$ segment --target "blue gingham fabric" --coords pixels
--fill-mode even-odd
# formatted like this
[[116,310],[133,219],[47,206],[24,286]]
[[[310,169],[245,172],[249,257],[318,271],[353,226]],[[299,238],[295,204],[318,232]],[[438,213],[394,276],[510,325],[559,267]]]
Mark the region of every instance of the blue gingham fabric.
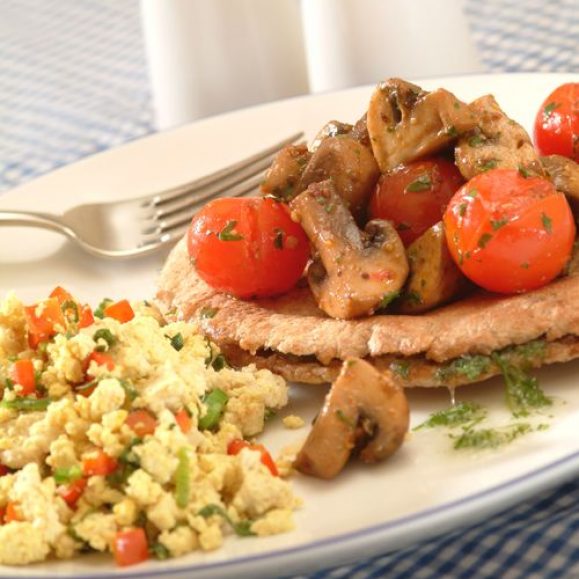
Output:
[[[155,131],[141,35],[138,0],[0,0],[0,190],[9,189],[57,167]],[[479,524],[389,554],[307,576],[315,579],[421,578],[540,578],[579,577],[579,484],[572,481]],[[540,71],[579,72],[579,0],[465,0],[466,11],[483,63],[489,72]]]

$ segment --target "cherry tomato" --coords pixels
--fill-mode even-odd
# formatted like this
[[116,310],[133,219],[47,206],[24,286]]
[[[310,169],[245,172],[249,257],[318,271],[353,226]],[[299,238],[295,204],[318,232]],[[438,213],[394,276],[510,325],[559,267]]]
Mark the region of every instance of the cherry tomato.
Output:
[[140,528],[135,528],[122,531],[118,531],[115,536],[112,547],[116,563],[120,566],[127,566],[139,563],[149,558],[147,538],[144,529]]
[[249,443],[248,441],[241,439],[234,439],[229,444],[227,448],[227,453],[230,455],[236,455],[245,448],[261,453],[261,461],[270,471],[273,476],[280,476],[275,462],[265,447],[260,444]]
[[376,218],[392,220],[406,247],[441,219],[445,209],[452,196],[464,181],[456,166],[445,158],[432,158],[403,165],[381,176],[370,201],[369,213],[371,220]]
[[444,215],[444,223],[448,247],[453,258],[464,274],[481,287],[491,291],[503,293],[523,292],[546,285],[561,272],[570,257],[575,236],[575,226],[572,214],[565,196],[556,190],[550,181],[537,177],[525,178],[515,169],[496,169],[475,176],[454,195]]
[[286,205],[270,198],[223,198],[212,201],[194,216],[188,234],[188,250],[202,279],[217,290],[230,293],[240,298],[263,297],[284,293],[293,287],[301,276],[309,256],[309,242],[301,226],[292,220]]
[[579,163],[579,83],[568,83],[560,86],[553,91],[542,104],[535,119],[534,132],[535,143],[539,151],[543,155],[557,154],[569,157]]
[[154,433],[157,426],[157,422],[154,416],[151,415],[147,410],[139,409],[130,412],[125,421],[126,424],[134,431],[137,436],[142,438],[146,435]]

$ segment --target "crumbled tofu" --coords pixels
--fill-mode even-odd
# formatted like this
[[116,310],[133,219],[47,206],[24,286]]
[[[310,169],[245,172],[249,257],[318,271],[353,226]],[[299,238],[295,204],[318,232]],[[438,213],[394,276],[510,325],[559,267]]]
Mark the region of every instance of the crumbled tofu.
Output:
[[286,428],[291,429],[298,429],[304,426],[305,422],[301,417],[294,415],[289,415],[283,418],[283,423]]
[[[0,409],[0,463],[15,471],[0,477],[0,508],[11,504],[21,519],[0,526],[0,564],[23,565],[47,559],[69,559],[87,550],[110,551],[119,532],[142,526],[174,558],[195,550],[212,551],[234,536],[230,523],[252,525],[253,532],[261,536],[292,530],[292,510],[297,504],[289,483],[271,474],[260,460],[260,453],[245,449],[237,455],[228,455],[228,445],[235,439],[253,437],[263,430],[266,415],[287,405],[289,389],[282,378],[253,366],[237,370],[226,366],[219,371],[207,363],[207,357],[220,355],[217,346],[198,333],[198,327],[181,322],[165,323],[155,307],[135,304],[136,317],[125,323],[105,317],[80,330],[73,318],[55,325],[56,334],[38,352],[29,348],[25,307],[12,295],[0,303],[0,381],[7,380],[15,357],[31,359],[36,376],[37,392],[31,397],[24,396],[20,384],[2,389],[0,398],[16,407]],[[211,426],[199,427],[199,417],[207,414],[206,395],[217,388],[228,396],[223,411]],[[36,316],[50,310],[42,301],[35,308]]]

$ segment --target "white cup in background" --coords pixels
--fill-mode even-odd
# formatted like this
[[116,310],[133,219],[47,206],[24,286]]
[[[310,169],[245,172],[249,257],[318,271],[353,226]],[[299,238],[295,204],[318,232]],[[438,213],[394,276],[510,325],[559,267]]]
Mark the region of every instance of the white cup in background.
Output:
[[314,93],[373,83],[388,77],[395,76],[411,79],[421,77],[477,72],[482,70],[470,33],[462,0],[302,0],[301,4],[310,88]]
[[271,100],[307,93],[308,84],[298,0],[140,0],[145,42],[157,128],[164,129],[217,113]]

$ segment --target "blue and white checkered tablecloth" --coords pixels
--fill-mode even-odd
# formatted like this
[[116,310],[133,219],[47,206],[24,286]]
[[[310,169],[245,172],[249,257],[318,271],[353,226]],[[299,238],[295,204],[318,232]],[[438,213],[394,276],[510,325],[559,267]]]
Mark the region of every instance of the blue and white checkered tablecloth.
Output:
[[[144,57],[137,0],[0,0],[0,190],[8,189],[67,163],[155,131]],[[571,482],[478,524],[405,549],[349,566],[315,573],[309,577],[366,579],[371,577],[406,578],[540,578],[579,577],[579,483]],[[579,72],[579,0],[466,0],[466,8],[475,41],[488,72],[522,71]]]

